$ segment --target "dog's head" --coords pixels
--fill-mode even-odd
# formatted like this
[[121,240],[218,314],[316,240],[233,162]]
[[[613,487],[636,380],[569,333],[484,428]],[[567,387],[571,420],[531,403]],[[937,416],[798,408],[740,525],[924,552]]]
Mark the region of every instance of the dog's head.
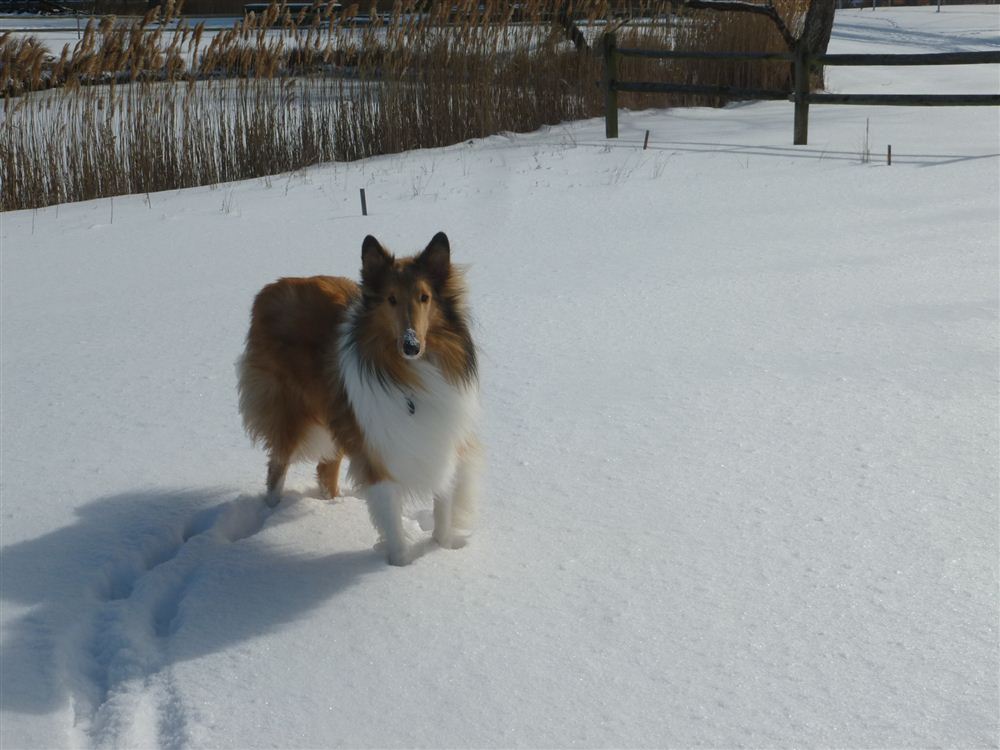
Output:
[[451,274],[449,238],[439,231],[421,253],[413,257],[398,260],[370,235],[364,239],[362,249],[362,290],[368,308],[377,327],[393,336],[399,354],[406,359],[418,359],[426,353],[428,333],[440,320],[442,314],[443,296]]

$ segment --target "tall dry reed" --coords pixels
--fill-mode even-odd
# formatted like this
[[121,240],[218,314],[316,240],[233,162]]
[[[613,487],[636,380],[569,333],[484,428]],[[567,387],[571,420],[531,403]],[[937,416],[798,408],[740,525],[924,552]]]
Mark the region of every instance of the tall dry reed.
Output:
[[[516,6],[496,0],[467,0],[457,6],[443,2],[417,13],[414,5],[397,4],[391,17],[373,16],[370,25],[356,26],[357,5],[336,13],[328,7],[294,16],[278,5],[214,35],[174,17],[174,9],[155,10],[139,21],[123,24],[110,17],[90,22],[76,46],[47,57],[36,41],[0,37],[0,57],[5,95],[0,135],[0,210],[26,208],[126,193],[140,193],[250,178],[294,170],[323,161],[344,160],[447,144],[504,131],[529,131],[541,126],[601,114],[601,57],[572,43],[559,21],[562,0],[529,0]],[[667,4],[648,3],[619,32],[629,46],[711,49],[780,49],[781,39],[754,18],[671,14]],[[784,66],[718,64],[682,65],[629,60],[622,73],[632,79],[735,83],[761,88],[774,87],[788,75]],[[592,43],[609,24],[622,24],[604,0],[586,0],[569,10]],[[655,99],[623,98],[625,106],[654,106]]]

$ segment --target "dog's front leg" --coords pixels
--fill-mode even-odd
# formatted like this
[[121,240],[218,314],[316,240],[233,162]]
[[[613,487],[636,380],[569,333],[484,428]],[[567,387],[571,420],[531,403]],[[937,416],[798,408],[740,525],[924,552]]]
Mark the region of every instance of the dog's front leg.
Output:
[[392,565],[402,566],[411,563],[412,555],[402,523],[402,492],[398,485],[389,481],[383,481],[370,486],[366,494],[366,499],[371,519],[379,534],[381,541],[385,544],[388,562]]
[[479,475],[481,463],[481,450],[474,441],[470,441],[459,450],[456,472],[448,492],[435,495],[434,502],[434,528],[433,537],[440,546],[447,549],[457,549],[466,545],[466,538],[455,533],[455,527],[466,530],[470,529],[474,518]]
[[466,543],[463,538],[455,536],[453,528],[453,492],[450,491],[446,493],[435,495],[433,508],[434,522],[433,538],[443,549],[458,549]]

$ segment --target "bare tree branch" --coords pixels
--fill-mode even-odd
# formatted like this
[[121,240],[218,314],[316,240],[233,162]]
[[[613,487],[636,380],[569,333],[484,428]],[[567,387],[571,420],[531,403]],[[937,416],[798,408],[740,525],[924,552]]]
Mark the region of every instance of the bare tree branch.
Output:
[[799,41],[791,32],[773,5],[748,2],[741,0],[678,0],[675,5],[686,8],[710,10],[721,12],[746,12],[765,16],[773,22],[786,44],[789,50],[794,50]]
[[565,0],[560,7],[557,14],[557,21],[564,30],[567,36],[574,44],[578,51],[587,51],[589,47],[585,36],[569,13],[569,0]]

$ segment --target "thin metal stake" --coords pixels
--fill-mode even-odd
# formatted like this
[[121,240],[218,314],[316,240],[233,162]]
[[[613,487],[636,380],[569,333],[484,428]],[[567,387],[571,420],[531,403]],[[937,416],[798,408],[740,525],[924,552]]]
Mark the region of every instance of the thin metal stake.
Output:
[[367,205],[366,200],[365,189],[361,187],[360,191],[360,195],[362,211],[363,216],[367,216]]

